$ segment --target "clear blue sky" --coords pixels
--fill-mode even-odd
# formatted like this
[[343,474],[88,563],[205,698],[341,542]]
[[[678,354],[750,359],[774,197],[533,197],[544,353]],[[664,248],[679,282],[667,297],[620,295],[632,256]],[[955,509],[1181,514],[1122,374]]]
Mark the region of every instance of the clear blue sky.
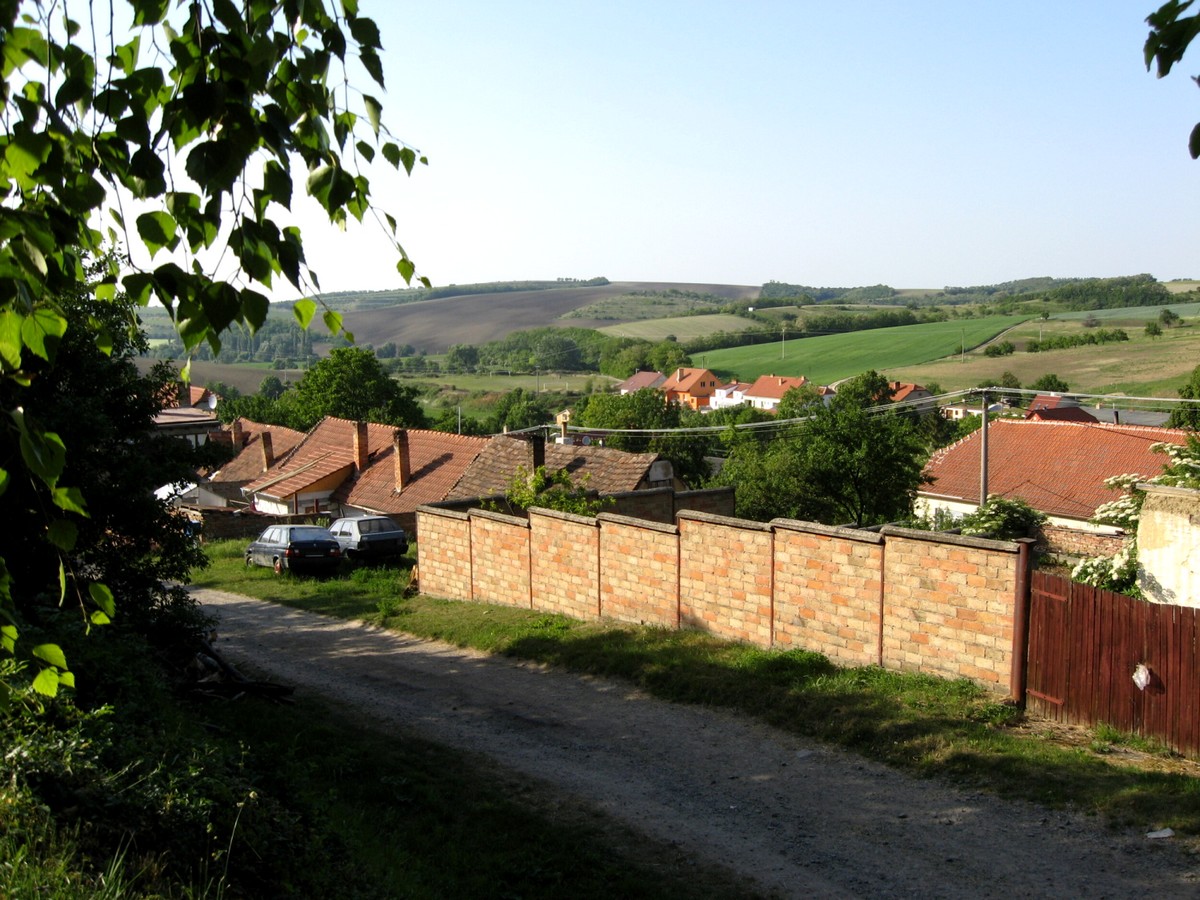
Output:
[[[1161,279],[1200,277],[1200,164],[1187,156],[1187,134],[1200,116],[1200,49],[1162,81],[1143,66],[1144,19],[1160,0],[953,2],[676,2],[665,0],[585,2],[450,0],[419,4],[361,0],[361,11],[380,23],[385,49],[384,119],[394,134],[429,157],[410,179],[375,170],[374,198],[398,219],[402,241],[422,272],[437,284],[604,275],[613,279],[758,284],[772,279],[823,287],[886,283],[898,288],[982,284],[1032,276],[1110,276],[1148,272]],[[399,286],[386,246],[367,229],[325,236],[308,226],[309,257],[326,291]]]

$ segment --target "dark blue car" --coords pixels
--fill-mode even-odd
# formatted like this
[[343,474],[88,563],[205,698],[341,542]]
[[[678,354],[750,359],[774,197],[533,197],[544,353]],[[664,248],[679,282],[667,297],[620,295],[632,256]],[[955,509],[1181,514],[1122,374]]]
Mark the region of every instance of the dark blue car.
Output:
[[288,570],[298,573],[328,574],[337,569],[342,559],[342,552],[339,543],[326,528],[310,525],[285,525],[269,526],[245,551],[246,566],[255,565],[271,567],[278,573]]

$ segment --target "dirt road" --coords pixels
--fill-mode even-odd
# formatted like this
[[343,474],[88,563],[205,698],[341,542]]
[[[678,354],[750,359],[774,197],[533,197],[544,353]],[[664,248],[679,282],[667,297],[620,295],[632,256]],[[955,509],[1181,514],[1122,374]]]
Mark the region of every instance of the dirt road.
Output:
[[1174,840],[1146,839],[1148,827],[1115,835],[1090,818],[1023,805],[912,778],[859,758],[716,711],[658,702],[625,685],[560,673],[220,592],[199,589],[196,596],[221,620],[219,648],[231,658],[270,671],[275,678],[354,706],[386,728],[411,731],[453,747],[484,754],[504,767],[582,799],[654,838],[674,843],[697,859],[724,864],[777,896],[937,898],[948,897],[1200,897],[1200,860]]

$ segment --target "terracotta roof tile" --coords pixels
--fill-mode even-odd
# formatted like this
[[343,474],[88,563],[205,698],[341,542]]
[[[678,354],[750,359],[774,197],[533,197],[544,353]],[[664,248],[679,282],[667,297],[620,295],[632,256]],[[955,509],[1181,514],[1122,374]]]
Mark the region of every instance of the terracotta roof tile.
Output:
[[808,379],[803,376],[796,377],[780,376],[771,374],[760,376],[752,385],[744,391],[745,397],[780,400],[789,389],[802,387],[808,383]]
[[665,375],[656,371],[639,371],[618,385],[618,392],[623,393],[631,393],[641,389],[651,389],[658,388],[665,380]]
[[413,512],[419,505],[443,501],[464,472],[489,443],[487,438],[418,429],[405,429],[409,458],[409,480],[400,491],[396,491],[395,426],[373,426],[373,430],[380,429],[383,440],[377,447],[375,432],[370,439],[371,454],[369,467],[356,478],[349,479],[334,493],[333,498],[341,503],[379,513],[396,515]]
[[[1078,519],[1089,519],[1099,505],[1117,498],[1116,493],[1104,485],[1105,478],[1130,473],[1150,477],[1161,472],[1167,457],[1150,451],[1151,445],[1161,442],[1185,444],[1186,433],[1178,430],[1055,421],[1001,419],[989,424],[988,445],[989,462],[988,493],[1023,500],[1046,514]],[[926,496],[978,502],[980,482],[981,431],[976,431],[962,440],[934,454],[924,471],[936,480],[919,492]]]
[[717,379],[715,375],[707,369],[681,367],[670,374],[659,387],[660,391],[686,393],[695,396],[709,396],[715,388]]
[[[262,433],[270,433],[272,453],[274,460],[281,460],[305,437],[305,433],[277,425],[265,425],[240,417],[236,423],[242,437],[242,446],[233,459],[213,475],[211,481],[217,483],[247,483],[264,475],[262,444]],[[233,432],[232,424],[222,429],[223,434],[231,436]]]
[[[648,475],[651,465],[660,458],[652,453],[635,454],[604,447],[546,444],[546,468],[552,471],[566,469],[576,479],[586,474],[589,488],[605,494],[636,490]],[[531,442],[509,436],[495,436],[467,469],[446,499],[464,499],[497,495],[505,492],[519,467],[529,471],[533,468],[533,448]]]

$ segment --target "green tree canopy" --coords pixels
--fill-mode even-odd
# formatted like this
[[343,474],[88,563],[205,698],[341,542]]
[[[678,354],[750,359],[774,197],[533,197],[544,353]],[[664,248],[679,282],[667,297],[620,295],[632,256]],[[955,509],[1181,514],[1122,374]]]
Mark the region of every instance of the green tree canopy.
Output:
[[402,386],[388,375],[372,352],[362,349],[350,347],[335,349],[306,372],[298,383],[279,400],[291,427],[306,431],[326,416],[382,423],[406,427],[426,427],[427,423],[413,388]]
[[1194,401],[1190,404],[1181,405],[1172,411],[1168,421],[1168,426],[1174,428],[1184,428],[1200,432],[1200,366],[1197,366],[1192,372],[1187,382],[1178,389],[1179,398]]
[[811,417],[782,429],[771,440],[763,441],[747,435],[737,436],[717,482],[735,486],[738,516],[763,521],[781,517],[835,524],[872,525],[909,518],[919,485],[923,483],[924,446],[915,418],[877,407],[888,405],[888,379],[871,371],[843,384],[829,405],[793,397],[796,408]]
[[[251,0],[177,5],[161,0],[117,2],[108,16],[89,16],[90,4],[69,8],[42,0],[20,0],[0,6],[3,124],[0,140],[0,195],[5,198],[0,240],[0,368],[5,404],[0,490],[8,527],[40,536],[60,561],[34,570],[21,564],[21,584],[12,579],[7,546],[0,572],[0,622],[6,651],[14,647],[13,597],[27,593],[78,597],[85,612],[111,615],[105,566],[77,566],[74,537],[95,511],[84,492],[100,490],[98,483],[71,482],[69,459],[87,452],[88,436],[74,445],[47,424],[64,397],[47,392],[63,340],[84,340],[107,352],[119,346],[118,334],[138,326],[133,309],[154,299],[164,305],[189,356],[205,345],[218,350],[223,330],[236,323],[254,332],[267,318],[267,291],[284,282],[300,293],[319,285],[306,263],[303,236],[290,222],[290,211],[307,196],[338,226],[373,212],[368,169],[373,159],[410,172],[420,159],[416,151],[391,137],[381,122],[381,103],[369,93],[346,89],[346,68],[353,59],[382,88],[379,28],[351,0]],[[10,484],[37,484],[37,501],[17,506]],[[316,302],[297,301],[294,318],[306,327],[317,312]],[[398,273],[412,280],[415,266],[396,242]],[[46,671],[64,671],[61,653],[44,651]],[[341,316],[327,309],[322,316],[330,331],[341,332]],[[75,300],[84,294],[109,308],[85,309]],[[395,222],[381,210],[378,219],[394,239]],[[89,274],[88,260],[101,260],[102,271]],[[129,257],[106,253],[120,242]],[[51,678],[39,676],[39,688],[52,688]]]
[[1068,383],[1055,374],[1049,373],[1040,377],[1030,385],[1031,389],[1044,392],[1065,393],[1070,390]]

